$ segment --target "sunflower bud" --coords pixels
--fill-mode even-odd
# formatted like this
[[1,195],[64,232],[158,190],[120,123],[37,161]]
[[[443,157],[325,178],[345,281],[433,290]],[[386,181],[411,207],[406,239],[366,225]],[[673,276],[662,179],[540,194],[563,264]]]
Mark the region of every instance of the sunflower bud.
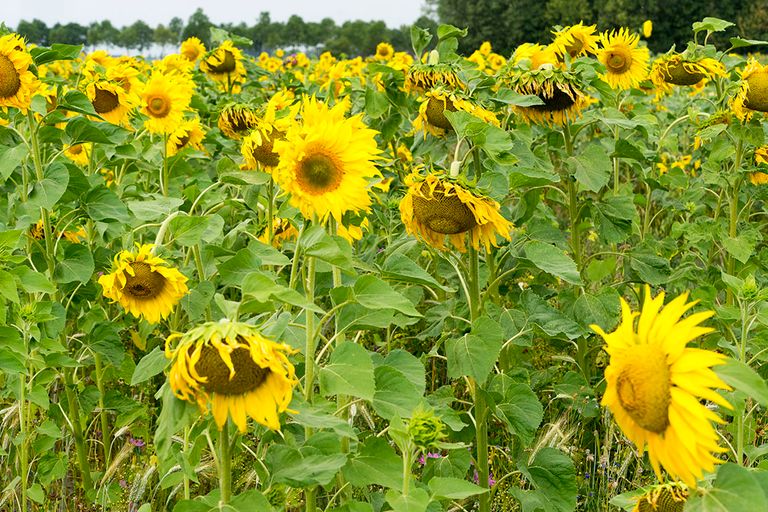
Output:
[[429,411],[419,410],[414,413],[408,424],[407,432],[415,445],[423,451],[426,451],[431,448],[438,448],[440,444],[446,437],[445,426],[441,419],[435,415],[433,411]]

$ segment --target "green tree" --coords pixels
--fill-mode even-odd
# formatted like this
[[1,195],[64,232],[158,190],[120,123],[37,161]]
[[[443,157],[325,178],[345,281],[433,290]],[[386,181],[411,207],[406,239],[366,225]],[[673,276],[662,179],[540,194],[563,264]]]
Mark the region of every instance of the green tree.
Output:
[[167,27],[160,23],[153,31],[153,41],[163,46],[175,44],[177,42],[178,36],[171,29]]
[[120,30],[114,27],[109,20],[104,20],[100,22],[94,22],[89,25],[87,32],[87,40],[89,45],[106,44],[120,44]]
[[153,39],[154,33],[153,29],[140,19],[131,25],[123,28],[120,34],[120,40],[121,44],[128,48],[134,48],[142,51],[150,45]]
[[85,45],[87,41],[86,36],[87,28],[77,23],[68,23],[63,25],[58,23],[51,28],[48,39],[49,44],[58,43],[76,45]]
[[21,19],[18,25],[16,32],[22,35],[27,41],[46,46],[48,45],[49,33],[49,29],[46,24],[46,23],[38,19],[34,19],[30,22]]
[[556,25],[565,26],[576,24],[582,21],[586,24],[591,24],[593,17],[592,9],[588,0],[549,0],[546,5],[544,16],[548,25],[552,26]]
[[205,44],[206,48],[210,48],[211,44],[210,39],[210,29],[213,25],[208,17],[201,8],[198,8],[190,17],[182,32],[182,39],[186,39],[193,36],[197,37]]
[[181,36],[184,26],[183,20],[179,17],[175,17],[170,20],[168,25],[168,29],[175,35],[175,43],[180,43]]

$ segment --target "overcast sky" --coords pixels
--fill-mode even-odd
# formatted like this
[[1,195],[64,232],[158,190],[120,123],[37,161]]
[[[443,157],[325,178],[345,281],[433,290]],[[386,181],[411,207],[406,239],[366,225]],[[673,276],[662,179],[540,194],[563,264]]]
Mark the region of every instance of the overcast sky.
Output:
[[30,20],[37,18],[43,20],[49,27],[56,23],[76,22],[85,25],[93,21],[108,19],[117,27],[129,24],[140,19],[152,26],[162,23],[167,24],[172,17],[177,16],[186,21],[197,8],[202,8],[213,23],[242,22],[252,26],[262,11],[269,11],[273,21],[285,21],[293,14],[299,15],[306,21],[319,21],[325,17],[330,17],[338,23],[349,20],[383,20],[390,28],[412,23],[421,15],[422,0],[237,0],[30,0],[0,0],[0,20],[10,28],[15,28],[21,19]]

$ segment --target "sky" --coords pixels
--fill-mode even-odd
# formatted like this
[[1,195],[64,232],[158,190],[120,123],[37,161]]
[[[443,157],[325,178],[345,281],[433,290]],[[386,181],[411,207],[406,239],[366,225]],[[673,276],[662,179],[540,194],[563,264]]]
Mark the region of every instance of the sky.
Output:
[[186,22],[189,17],[198,7],[203,9],[213,23],[242,22],[253,26],[262,11],[269,11],[273,21],[285,21],[293,14],[299,15],[306,21],[318,21],[327,16],[339,23],[350,20],[384,20],[388,26],[393,27],[413,23],[421,14],[423,0],[274,0],[270,1],[256,0],[130,0],[126,1],[94,0],[0,0],[0,21],[10,28],[15,28],[22,19],[30,21],[35,18],[42,19],[49,27],[56,23],[76,22],[83,25],[96,21],[108,19],[117,27],[131,24],[140,19],[154,27],[158,24],[166,24],[176,15]]

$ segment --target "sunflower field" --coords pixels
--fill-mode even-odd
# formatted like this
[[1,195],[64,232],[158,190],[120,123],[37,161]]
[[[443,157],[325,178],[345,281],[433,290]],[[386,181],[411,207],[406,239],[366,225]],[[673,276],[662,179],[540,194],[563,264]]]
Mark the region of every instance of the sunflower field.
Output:
[[596,26],[554,27],[552,41],[523,44],[510,56],[497,54],[487,41],[469,56],[456,53],[465,31],[449,25],[411,30],[413,53],[397,52],[383,41],[373,56],[352,58],[282,52],[249,56],[250,40],[213,28],[211,49],[191,37],[175,53],[154,61],[66,45],[34,46],[15,33],[0,34],[0,454],[0,511],[257,512],[622,511],[768,511],[768,144],[768,66],[756,51],[768,42],[731,37],[729,47],[715,47],[710,39],[733,24],[708,17],[694,24],[687,47],[652,56],[645,44],[653,25],[600,32]]

